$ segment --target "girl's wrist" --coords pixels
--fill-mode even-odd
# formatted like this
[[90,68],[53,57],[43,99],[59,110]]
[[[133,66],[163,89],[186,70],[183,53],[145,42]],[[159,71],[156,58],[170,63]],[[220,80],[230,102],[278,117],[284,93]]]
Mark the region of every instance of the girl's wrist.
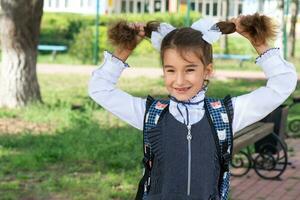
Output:
[[132,50],[124,49],[116,49],[113,54],[114,56],[118,58],[124,62],[126,61],[129,56],[132,52]]
[[259,45],[253,45],[253,46],[258,54],[259,55],[260,55],[266,51],[270,48],[268,44],[261,44]]

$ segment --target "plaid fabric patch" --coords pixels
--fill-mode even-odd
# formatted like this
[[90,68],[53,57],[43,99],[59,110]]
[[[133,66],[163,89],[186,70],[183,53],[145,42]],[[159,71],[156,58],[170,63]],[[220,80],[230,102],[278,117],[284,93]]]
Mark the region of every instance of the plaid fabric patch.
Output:
[[[154,100],[149,109],[146,115],[144,127],[144,147],[148,146],[150,151],[149,154],[151,158],[152,151],[151,153],[151,146],[148,137],[149,133],[147,132],[152,128],[156,126],[161,115],[164,109],[168,106],[169,102],[169,100]],[[148,195],[147,187],[148,185],[148,181],[149,183],[152,182],[148,179],[145,183],[144,187],[144,191],[143,195],[142,200],[146,200]],[[145,155],[146,153],[146,147],[144,151]]]
[[[219,143],[221,152],[220,151],[221,155],[222,155],[227,152],[231,155],[232,137],[233,137],[232,132],[231,125],[229,121],[225,105],[223,99],[207,98],[205,98],[205,102],[211,118],[215,129],[219,139]],[[224,172],[220,190],[220,194],[221,200],[227,200],[230,186],[230,172]]]
[[148,135],[147,131],[156,126],[157,123],[161,114],[166,107],[168,106],[169,102],[169,100],[154,100],[150,107],[149,108],[148,112],[146,116],[144,130],[144,142],[149,145]]
[[227,200],[228,198],[230,186],[230,181],[231,173],[229,172],[225,172],[223,176],[222,182],[220,190],[220,196],[221,200]]

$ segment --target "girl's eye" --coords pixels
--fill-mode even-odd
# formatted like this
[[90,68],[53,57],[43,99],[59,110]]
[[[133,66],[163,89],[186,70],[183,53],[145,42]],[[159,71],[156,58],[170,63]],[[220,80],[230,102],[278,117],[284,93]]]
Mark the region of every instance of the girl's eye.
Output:
[[173,73],[175,71],[173,70],[167,70],[167,72]]
[[185,71],[190,72],[196,71],[193,69],[188,69]]

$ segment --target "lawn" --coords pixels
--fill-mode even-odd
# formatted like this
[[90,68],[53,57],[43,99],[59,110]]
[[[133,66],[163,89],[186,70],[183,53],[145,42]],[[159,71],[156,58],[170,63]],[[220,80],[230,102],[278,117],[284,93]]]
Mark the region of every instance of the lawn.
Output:
[[[137,185],[142,173],[142,135],[140,131],[136,130],[105,111],[90,100],[87,95],[87,83],[89,77],[77,75],[70,76],[64,75],[40,75],[39,77],[44,103],[19,109],[0,109],[0,199],[71,199],[86,200],[95,199],[104,200],[109,199],[120,200],[133,199],[136,191]],[[167,96],[161,79],[148,79],[143,77],[136,79],[121,79],[119,87],[136,96],[146,97],[148,93],[158,97]],[[229,93],[234,96],[248,92],[264,84],[264,81],[245,81],[241,80],[219,81],[214,80],[210,83],[208,96],[222,97]],[[300,106],[294,108],[289,118],[299,117]],[[300,96],[300,87],[296,91]]]

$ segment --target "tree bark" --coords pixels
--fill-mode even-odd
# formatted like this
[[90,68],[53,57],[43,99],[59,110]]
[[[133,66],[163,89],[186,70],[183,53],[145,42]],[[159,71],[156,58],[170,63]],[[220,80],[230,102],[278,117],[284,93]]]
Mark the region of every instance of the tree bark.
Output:
[[295,53],[296,35],[296,29],[297,19],[299,8],[299,0],[292,0],[291,5],[291,26],[289,34],[289,38],[288,39],[289,43],[288,48],[289,46],[289,57],[295,57]]
[[39,42],[40,27],[43,10],[43,0],[1,0],[0,3],[2,8],[1,25],[2,64],[0,68],[0,107],[9,107],[11,108],[24,106],[32,102],[42,102],[36,71],[37,53],[37,46]]

